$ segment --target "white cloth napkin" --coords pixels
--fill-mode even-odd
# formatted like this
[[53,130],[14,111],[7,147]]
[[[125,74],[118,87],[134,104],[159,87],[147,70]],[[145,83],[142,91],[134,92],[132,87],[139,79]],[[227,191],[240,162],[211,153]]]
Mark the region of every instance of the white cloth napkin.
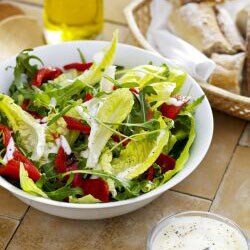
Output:
[[[151,6],[151,13],[152,19],[147,35],[147,39],[153,48],[157,51],[162,55],[171,60],[178,66],[187,72],[198,81],[207,81],[207,80],[215,68],[216,66],[214,62],[194,47],[172,33],[171,32],[167,22],[169,14],[171,13],[173,7],[171,2],[167,0],[153,0]],[[244,7],[249,0],[235,0],[230,2],[234,4],[225,4],[225,8],[229,11],[234,19],[237,12]]]

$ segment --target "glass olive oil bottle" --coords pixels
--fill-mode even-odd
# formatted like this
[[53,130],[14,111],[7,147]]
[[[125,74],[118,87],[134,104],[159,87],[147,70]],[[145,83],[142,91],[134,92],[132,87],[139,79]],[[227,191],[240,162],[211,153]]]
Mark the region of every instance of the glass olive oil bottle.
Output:
[[48,43],[59,43],[59,42],[72,40],[91,39],[95,38],[102,31],[103,23],[103,0],[44,0],[44,15],[45,37]]

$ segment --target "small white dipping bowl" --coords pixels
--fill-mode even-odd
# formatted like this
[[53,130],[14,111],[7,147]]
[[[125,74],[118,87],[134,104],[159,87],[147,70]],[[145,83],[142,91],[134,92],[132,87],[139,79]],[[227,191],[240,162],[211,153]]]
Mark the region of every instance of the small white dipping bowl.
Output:
[[[190,158],[181,171],[165,184],[148,193],[142,195],[138,197],[122,201],[96,204],[75,204],[56,201],[34,196],[24,192],[13,185],[0,176],[0,185],[12,193],[18,198],[27,204],[37,209],[50,214],[66,218],[90,220],[108,218],[125,214],[140,208],[151,202],[164,192],[179,183],[193,172],[197,167],[204,157],[209,147],[212,138],[213,130],[213,118],[211,108],[206,97],[203,102],[197,109],[195,117],[196,121],[196,138],[190,152]],[[36,48],[33,53],[42,59],[45,66],[56,66],[61,67],[66,64],[79,61],[79,55],[76,48],[80,48],[88,61],[92,60],[94,54],[98,52],[108,45],[108,42],[96,41],[81,41],[77,42],[69,42],[56,45],[49,45]],[[115,64],[124,66],[130,68],[141,65],[147,64],[151,61],[156,65],[160,65],[164,63],[171,65],[171,61],[158,56],[146,50],[123,44],[118,44],[115,62]],[[14,57],[0,64],[0,92],[7,93],[13,78],[13,69],[6,70],[6,66],[15,66],[15,57]],[[196,98],[204,94],[198,83],[197,84],[189,75],[181,91],[184,95],[188,93],[191,97]]]

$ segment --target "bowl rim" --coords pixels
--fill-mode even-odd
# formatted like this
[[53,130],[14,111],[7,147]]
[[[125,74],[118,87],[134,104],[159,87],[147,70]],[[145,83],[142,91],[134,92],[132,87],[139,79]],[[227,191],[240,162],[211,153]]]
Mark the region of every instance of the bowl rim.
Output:
[[[184,169],[171,178],[171,179],[164,184],[151,191],[147,193],[142,194],[137,197],[132,198],[124,200],[104,203],[86,204],[71,203],[63,202],[45,198],[32,195],[18,188],[0,176],[0,186],[6,189],[16,196],[30,201],[48,205],[53,206],[65,208],[80,209],[102,209],[107,208],[120,207],[141,202],[146,200],[151,199],[160,195],[164,192],[168,190],[179,183],[193,172],[199,165],[205,156],[210,146],[212,140],[214,127],[214,123],[212,111],[211,107],[208,100],[205,96],[204,100],[207,106],[207,111],[208,121],[211,129],[207,137],[207,144],[203,146],[203,152],[197,156],[195,162],[191,168],[189,169],[187,173],[183,174]],[[75,44],[79,43],[84,44],[94,44],[106,46],[111,43],[107,41],[103,41],[87,40],[85,41],[74,41],[66,42],[59,44],[42,45],[34,48],[34,52],[53,47]],[[125,48],[134,50],[138,50],[144,53],[155,57],[159,60],[168,64],[173,65],[171,61],[153,52],[134,46],[122,43],[117,43],[117,49],[121,48],[121,49]],[[199,84],[189,75],[188,76],[189,80],[205,95],[203,91]],[[0,63],[0,68],[4,64],[10,62],[16,58],[16,55]],[[177,175],[179,179],[178,179],[177,183],[175,180]]]

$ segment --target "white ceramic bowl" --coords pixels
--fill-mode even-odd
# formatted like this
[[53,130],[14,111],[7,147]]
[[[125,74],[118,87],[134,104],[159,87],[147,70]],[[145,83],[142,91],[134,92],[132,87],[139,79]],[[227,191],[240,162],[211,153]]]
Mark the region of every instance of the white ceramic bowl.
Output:
[[[142,195],[138,197],[122,201],[98,204],[72,204],[45,199],[28,194],[17,188],[0,176],[0,185],[11,192],[19,199],[37,209],[50,214],[62,217],[76,219],[85,219],[89,220],[96,219],[101,219],[121,215],[135,210],[144,206],[152,201],[164,192],[180,182],[195,170],[204,157],[209,147],[212,138],[213,130],[213,118],[211,109],[208,100],[205,98],[203,102],[198,108],[196,112],[196,138],[190,152],[190,157],[183,170],[176,175],[165,184],[150,192]],[[95,41],[83,41],[79,42],[70,42],[57,45],[50,45],[39,47],[34,50],[34,54],[41,58],[46,66],[62,66],[71,62],[79,61],[78,48],[82,50],[87,60],[91,60],[93,55],[107,45],[107,42]],[[119,44],[117,50],[115,63],[129,68],[144,64],[146,64],[151,61],[157,65],[164,63],[171,65],[171,62],[152,53],[129,45]],[[12,58],[0,64],[0,91],[8,94],[8,90],[13,78],[13,71],[4,69],[10,65],[15,66],[15,58]],[[189,76],[186,81],[181,91],[183,94],[187,94],[191,87],[190,96],[196,98],[204,94],[199,85]]]

